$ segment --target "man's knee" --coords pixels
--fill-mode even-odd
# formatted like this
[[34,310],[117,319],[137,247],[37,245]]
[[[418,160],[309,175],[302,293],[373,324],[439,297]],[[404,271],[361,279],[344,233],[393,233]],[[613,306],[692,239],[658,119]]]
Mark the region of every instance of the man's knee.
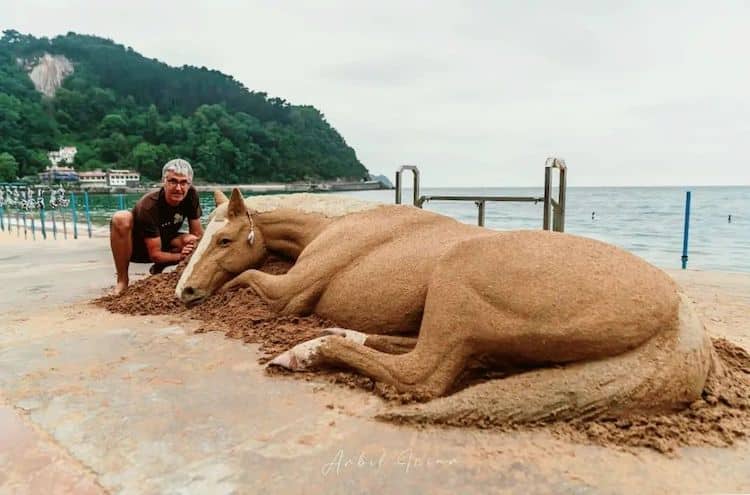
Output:
[[119,234],[124,234],[128,233],[132,231],[133,225],[133,216],[131,212],[127,211],[118,211],[112,216],[110,224],[111,231],[116,232]]

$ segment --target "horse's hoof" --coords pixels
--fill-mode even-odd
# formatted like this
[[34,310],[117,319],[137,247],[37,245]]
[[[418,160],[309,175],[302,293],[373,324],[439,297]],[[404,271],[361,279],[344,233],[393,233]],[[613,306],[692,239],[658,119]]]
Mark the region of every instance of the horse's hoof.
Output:
[[356,343],[364,345],[368,335],[364,333],[358,331],[336,327],[332,327],[321,330],[322,335],[330,335],[339,336],[347,339]]
[[304,371],[320,363],[320,356],[318,351],[321,345],[327,341],[328,337],[324,336],[301,343],[286,351],[278,356],[268,363],[269,366],[273,365],[282,367],[292,371]]

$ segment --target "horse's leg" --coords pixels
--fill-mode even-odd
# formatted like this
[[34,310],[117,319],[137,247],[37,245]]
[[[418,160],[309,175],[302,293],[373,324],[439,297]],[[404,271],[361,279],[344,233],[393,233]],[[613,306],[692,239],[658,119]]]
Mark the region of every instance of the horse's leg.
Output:
[[282,288],[278,280],[278,276],[273,275],[254,269],[250,269],[241,273],[223,285],[218,292],[225,292],[232,289],[240,287],[250,287],[263,300],[273,306],[281,297]]
[[480,424],[484,426],[596,417],[605,414],[609,417],[626,417],[635,414],[666,412],[682,409],[700,396],[714,380],[723,380],[724,371],[703,326],[686,297],[682,296],[678,328],[662,332],[635,349],[604,359],[592,360],[533,370],[496,380],[491,380],[471,386],[453,395],[420,405],[399,407],[377,417],[402,422],[451,424],[464,426],[471,423]]
[[413,350],[417,342],[417,337],[409,337],[385,335],[368,335],[368,338],[365,340],[364,345],[373,349],[389,354],[404,354]]
[[[346,366],[372,378],[392,385],[402,392],[416,392],[425,397],[440,396],[448,390],[465,367],[468,359],[476,352],[468,328],[457,328],[457,324],[471,323],[456,320],[455,316],[461,311],[466,311],[466,301],[477,296],[471,287],[452,285],[443,289],[439,284],[432,284],[428,292],[422,324],[416,344],[411,351],[396,355],[380,352],[359,342],[355,339],[336,336],[325,336],[298,345],[274,359],[271,363],[292,369],[299,369],[328,364]],[[444,291],[450,291],[451,297],[447,299]]]
[[313,312],[330,278],[345,268],[350,264],[355,255],[334,257],[328,256],[326,252],[322,252],[309,255],[301,256],[286,274],[278,275],[272,275],[253,269],[245,271],[225,284],[219,291],[225,291],[234,287],[251,287],[263,299],[270,304],[275,311],[282,314],[290,314],[305,315]]
[[440,396],[448,390],[465,366],[467,359],[471,354],[466,345],[456,342],[451,344],[441,352],[426,352],[423,344],[420,349],[420,344],[424,339],[420,336],[414,349],[404,354],[386,354],[350,339],[334,335],[321,337],[300,344],[278,356],[269,363],[294,370],[301,370],[324,365],[336,365],[345,366],[381,382],[391,384],[401,392],[414,392],[425,398]]
[[392,335],[367,334],[353,330],[340,328],[332,328],[324,329],[322,333],[329,335],[336,335],[341,336],[362,344],[375,350],[389,354],[404,354],[412,350],[415,346],[417,341],[417,337],[412,337]]
[[286,274],[274,275],[257,270],[251,269],[240,274],[222,286],[219,292],[223,292],[238,287],[250,287],[279,314],[287,314],[306,315],[312,313],[319,298],[325,288],[326,282],[324,277],[305,278],[296,273],[287,272]]

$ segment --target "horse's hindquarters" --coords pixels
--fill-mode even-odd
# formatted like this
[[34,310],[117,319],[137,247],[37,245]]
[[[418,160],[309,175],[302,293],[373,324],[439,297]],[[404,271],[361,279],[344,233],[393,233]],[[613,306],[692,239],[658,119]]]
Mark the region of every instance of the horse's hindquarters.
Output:
[[419,405],[402,407],[383,413],[380,418],[396,421],[461,425],[474,424],[486,425],[561,420],[579,417],[615,416],[663,412],[683,408],[700,397],[708,374],[716,363],[712,345],[702,325],[683,296],[680,304],[679,323],[676,329],[663,332],[636,349],[620,355],[595,361],[572,364],[559,368],[545,368],[475,385],[450,396]]

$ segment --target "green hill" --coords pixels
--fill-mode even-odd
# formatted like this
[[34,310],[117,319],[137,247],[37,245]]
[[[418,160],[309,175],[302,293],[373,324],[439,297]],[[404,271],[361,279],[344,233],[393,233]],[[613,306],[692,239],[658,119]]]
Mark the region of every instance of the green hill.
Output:
[[[152,179],[159,179],[162,164],[172,157],[184,157],[193,163],[197,178],[210,182],[228,183],[347,178],[359,179],[367,176],[367,171],[339,133],[327,123],[322,113],[312,106],[293,105],[280,98],[269,98],[266,93],[251,91],[230,76],[214,70],[185,66],[177,68],[143,56],[129,48],[99,37],[70,33],[50,39],[21,34],[7,29],[0,40],[0,180],[31,175],[49,165],[45,152],[64,146],[77,146],[76,167],[79,171],[100,168],[132,168]],[[55,90],[55,81],[66,73],[53,65],[45,71],[43,62],[52,60],[51,55],[73,69]],[[54,96],[46,96],[37,90],[30,76],[32,68],[37,79],[41,76],[46,84],[53,86]]]

